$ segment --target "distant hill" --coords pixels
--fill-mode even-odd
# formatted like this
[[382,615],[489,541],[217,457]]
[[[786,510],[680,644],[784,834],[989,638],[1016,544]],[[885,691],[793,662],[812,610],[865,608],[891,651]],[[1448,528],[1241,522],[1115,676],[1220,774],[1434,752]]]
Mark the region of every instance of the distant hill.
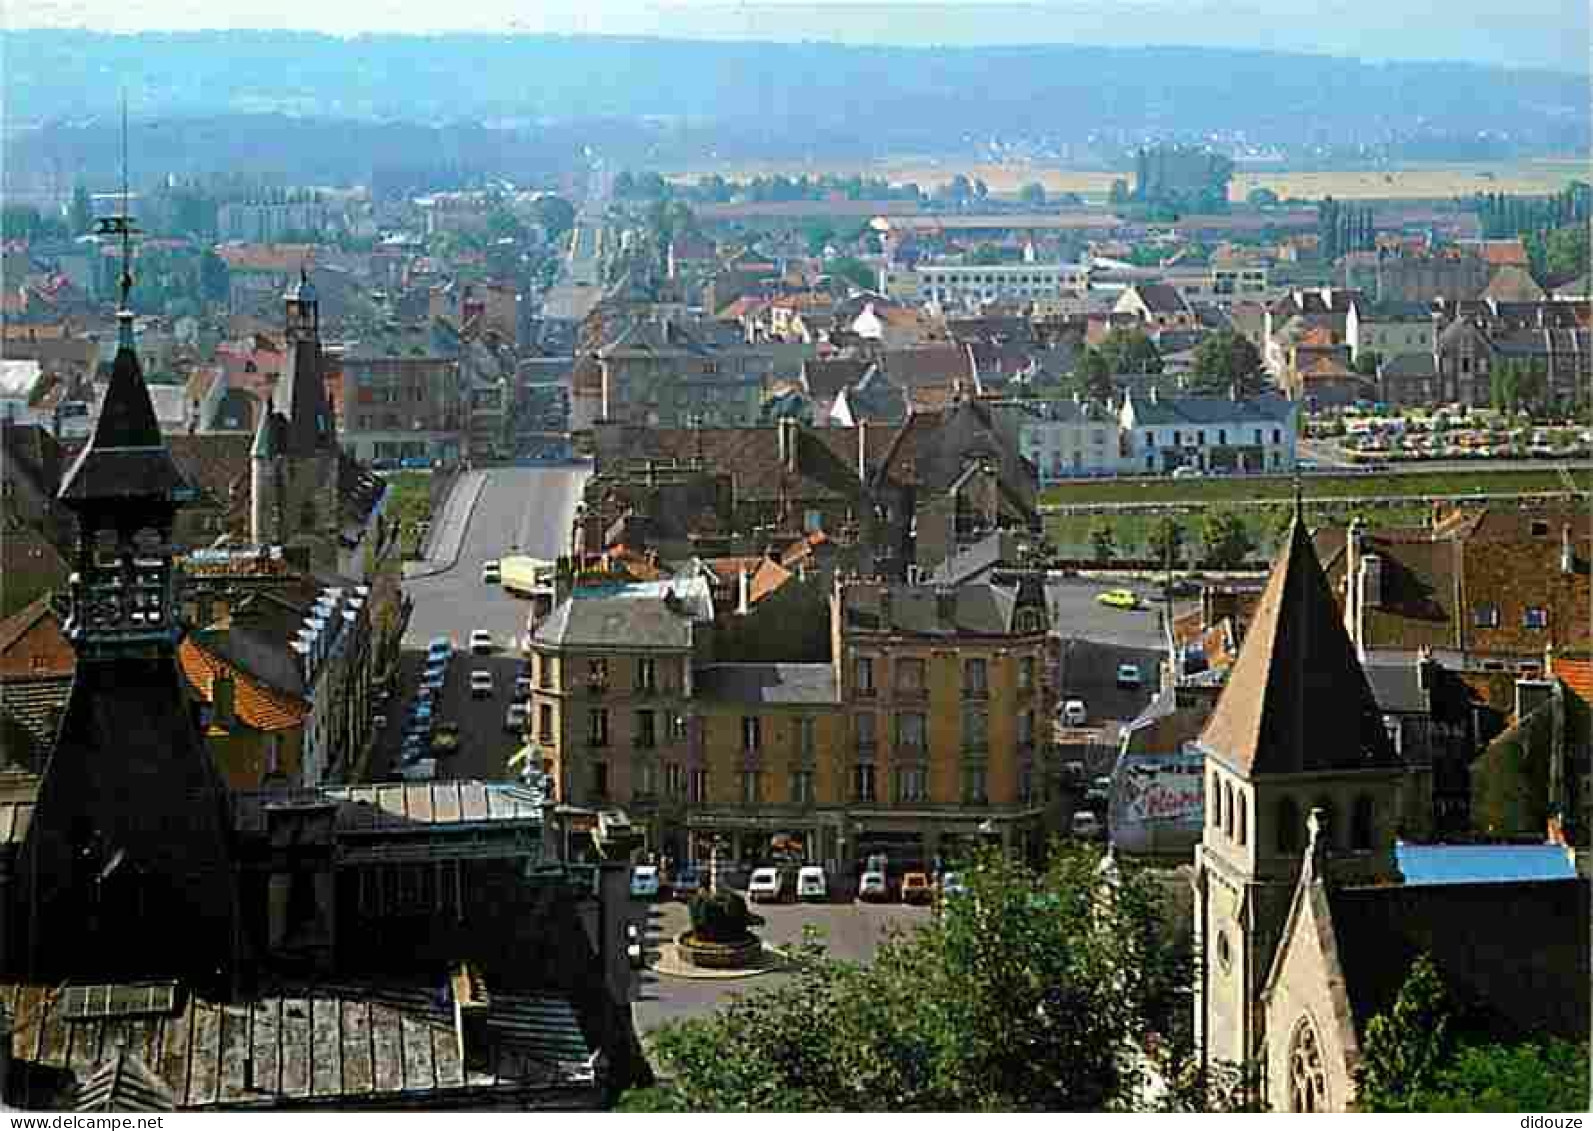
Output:
[[963,152],[994,137],[1020,142],[1125,145],[1147,138],[1200,138],[1218,132],[1269,145],[1438,145],[1432,156],[1451,159],[1526,151],[1578,151],[1589,144],[1586,76],[1444,63],[1366,63],[1352,59],[1248,50],[1043,46],[924,48],[639,39],[469,35],[336,37],[293,32],[218,32],[111,35],[80,31],[28,30],[7,33],[7,129],[107,120],[125,84],[135,120],[210,118],[246,114],[388,123],[517,125],[602,117],[648,126],[649,140],[627,158],[667,166],[688,146],[757,156],[875,156],[890,152]]

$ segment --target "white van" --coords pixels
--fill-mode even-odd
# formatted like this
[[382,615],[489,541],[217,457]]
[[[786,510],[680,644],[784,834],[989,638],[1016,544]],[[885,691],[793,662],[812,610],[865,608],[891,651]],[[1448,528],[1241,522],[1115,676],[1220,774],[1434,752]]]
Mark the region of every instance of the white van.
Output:
[[804,901],[823,901],[827,899],[827,881],[823,868],[815,865],[808,865],[800,868],[797,878],[797,898]]
[[748,886],[748,897],[753,902],[776,902],[784,899],[784,878],[780,870],[774,867],[760,867],[752,871]]
[[1062,716],[1064,724],[1071,727],[1083,727],[1087,721],[1087,708],[1085,702],[1081,699],[1069,699],[1062,706]]
[[1097,838],[1101,835],[1102,827],[1100,820],[1092,811],[1082,810],[1073,814],[1070,830],[1072,836],[1079,839],[1092,840]]

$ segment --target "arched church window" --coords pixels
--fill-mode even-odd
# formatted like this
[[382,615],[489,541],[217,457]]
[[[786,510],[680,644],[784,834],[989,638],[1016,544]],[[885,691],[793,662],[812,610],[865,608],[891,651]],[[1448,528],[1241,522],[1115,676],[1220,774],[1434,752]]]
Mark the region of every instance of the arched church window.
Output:
[[1224,781],[1223,788],[1223,830],[1228,837],[1232,838],[1234,834],[1234,803],[1233,792],[1230,784]]
[[1327,1111],[1326,1077],[1320,1046],[1314,1027],[1308,1018],[1302,1017],[1296,1026],[1289,1048],[1289,1111],[1297,1113],[1312,1113]]
[[1301,817],[1298,805],[1292,798],[1285,797],[1278,802],[1277,813],[1278,826],[1276,836],[1277,850],[1281,855],[1296,855],[1300,850]]
[[1374,807],[1370,796],[1363,794],[1355,799],[1352,816],[1351,833],[1351,848],[1361,851],[1369,851],[1373,846]]
[[1210,778],[1210,785],[1208,793],[1208,803],[1209,823],[1211,827],[1216,828],[1220,826],[1220,810],[1221,796],[1218,776],[1214,771]]
[[1244,846],[1247,842],[1247,810],[1248,804],[1244,793],[1241,789],[1235,795],[1236,813],[1235,823],[1236,829],[1236,838],[1239,845]]

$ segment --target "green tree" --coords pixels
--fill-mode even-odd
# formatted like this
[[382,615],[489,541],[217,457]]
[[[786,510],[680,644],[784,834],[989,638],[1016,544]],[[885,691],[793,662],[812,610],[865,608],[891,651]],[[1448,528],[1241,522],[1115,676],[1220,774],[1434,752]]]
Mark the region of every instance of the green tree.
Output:
[[1100,350],[1088,347],[1080,355],[1074,371],[1074,386],[1081,396],[1103,402],[1111,398],[1115,392],[1113,362]]
[[532,213],[535,219],[548,233],[550,239],[557,240],[574,227],[576,211],[572,203],[563,197],[554,195],[545,195],[536,199],[532,206]]
[[1117,551],[1115,528],[1109,519],[1100,518],[1092,526],[1088,534],[1094,560],[1101,563],[1109,562],[1116,557]]
[[1194,354],[1191,386],[1195,391],[1210,395],[1225,395],[1236,385],[1241,397],[1252,397],[1264,392],[1267,386],[1262,359],[1255,346],[1241,334],[1230,330],[1224,330],[1208,336],[1199,343]]
[[1172,515],[1164,515],[1153,523],[1147,539],[1147,550],[1149,557],[1159,563],[1171,562],[1175,564],[1181,563],[1186,533],[1184,527]]
[[867,264],[853,257],[841,257],[828,261],[825,265],[826,273],[845,279],[861,290],[876,291],[878,284],[877,272]]
[[1113,374],[1128,373],[1143,373],[1155,374],[1163,372],[1163,360],[1154,342],[1142,330],[1118,328],[1110,331],[1097,348]]
[[1373,377],[1377,376],[1378,368],[1382,361],[1381,355],[1375,351],[1364,349],[1354,362],[1355,371],[1362,376]]
[[1240,515],[1235,511],[1223,509],[1208,509],[1202,518],[1201,537],[1206,561],[1220,569],[1231,569],[1239,567],[1255,548],[1254,540]]
[[830,225],[820,222],[814,222],[807,225],[804,230],[804,234],[809,254],[816,257],[824,254],[826,248],[838,237],[835,229]]
[[[1114,888],[1101,885],[1098,854],[1085,850],[1056,851],[1041,874],[992,852],[982,853],[964,875],[969,890],[915,932],[887,939],[868,967],[834,961],[809,938],[793,955],[791,975],[785,983],[736,999],[710,1016],[666,1024],[652,1037],[666,1084],[624,1102],[651,1110],[732,1111],[1093,1111],[1130,1109],[1138,1102],[1140,1073],[1126,1051],[1156,1031],[1161,1018],[1187,1012],[1192,971],[1187,940],[1168,928],[1165,897],[1143,872],[1125,871]],[[1187,1044],[1168,1039],[1173,1066],[1188,1064]]]
[[1018,200],[1026,205],[1033,207],[1043,207],[1046,202],[1046,190],[1040,182],[1030,182],[1023,185],[1018,192]]

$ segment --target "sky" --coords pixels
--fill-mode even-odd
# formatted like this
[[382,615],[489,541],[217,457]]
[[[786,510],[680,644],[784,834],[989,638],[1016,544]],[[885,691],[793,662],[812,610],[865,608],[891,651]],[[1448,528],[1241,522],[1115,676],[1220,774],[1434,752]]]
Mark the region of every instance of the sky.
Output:
[[36,0],[29,5],[11,5],[11,27],[86,27],[112,31],[280,28],[348,35],[377,31],[413,33],[448,31],[658,36],[717,39],[816,40],[913,45],[958,45],[1035,42],[1128,45],[1146,44],[1242,47],[1356,56],[1368,59],[1440,59],[1585,72],[1591,69],[1588,0],[1285,0],[819,0],[474,0],[456,6],[418,0],[339,0],[314,4],[291,0]]

